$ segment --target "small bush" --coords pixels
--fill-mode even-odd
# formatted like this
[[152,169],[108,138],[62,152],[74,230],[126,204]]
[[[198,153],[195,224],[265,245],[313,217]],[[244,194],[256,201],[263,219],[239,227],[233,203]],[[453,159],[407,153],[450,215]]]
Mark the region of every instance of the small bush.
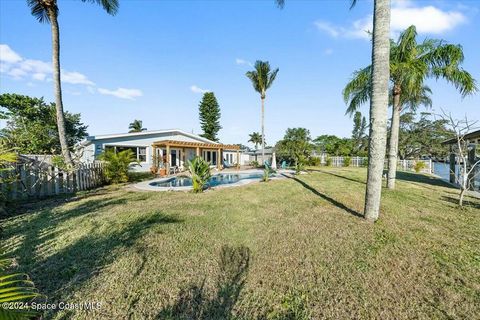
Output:
[[318,157],[310,157],[308,160],[308,165],[311,166],[320,166],[321,162],[321,159]]
[[259,162],[255,160],[250,162],[250,166],[257,167],[259,167]]
[[415,161],[414,167],[413,167],[416,173],[420,173],[422,170],[426,168],[426,166],[425,162],[421,161],[417,161],[416,163]]
[[333,160],[329,157],[327,157],[326,160],[326,166],[330,167],[331,165],[332,167]]
[[198,193],[203,192],[207,183],[211,176],[210,165],[207,161],[200,157],[196,157],[192,160],[187,162],[189,171],[191,175],[192,179],[193,187],[193,192]]
[[345,167],[349,167],[351,164],[351,157],[347,156],[345,158],[344,156],[343,166]]
[[129,178],[128,171],[132,166],[137,165],[137,161],[134,155],[132,150],[126,150],[116,153],[112,150],[109,150],[102,153],[99,157],[99,159],[107,163],[104,170],[104,173],[106,181],[113,184],[128,182]]
[[362,167],[368,167],[368,158],[364,158],[366,159],[363,159],[362,164],[361,163]]

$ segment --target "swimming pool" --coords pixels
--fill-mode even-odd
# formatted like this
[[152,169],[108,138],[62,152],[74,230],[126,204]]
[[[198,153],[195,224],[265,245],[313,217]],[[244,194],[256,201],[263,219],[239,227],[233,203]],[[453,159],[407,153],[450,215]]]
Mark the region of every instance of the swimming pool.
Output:
[[[251,169],[248,170],[224,172],[213,174],[207,185],[209,188],[220,187],[233,187],[261,181],[263,174],[263,170],[255,169]],[[192,181],[190,177],[181,175],[176,177],[164,178],[159,178],[152,180],[139,182],[133,186],[137,189],[151,191],[187,191],[192,190]],[[290,170],[279,170],[279,173],[273,174],[270,176],[273,180],[285,178],[284,173],[291,174]]]
[[[207,184],[208,187],[215,187],[221,185],[235,184],[242,180],[259,180],[263,177],[263,173],[220,173],[212,176],[209,180]],[[171,188],[186,187],[192,187],[192,178],[185,176],[179,176],[165,180],[152,182],[148,185],[155,187]]]

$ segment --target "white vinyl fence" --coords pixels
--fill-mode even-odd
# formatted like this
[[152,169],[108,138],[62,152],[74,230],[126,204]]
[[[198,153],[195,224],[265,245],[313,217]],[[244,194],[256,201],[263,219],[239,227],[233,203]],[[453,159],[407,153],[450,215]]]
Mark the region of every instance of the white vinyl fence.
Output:
[[[432,160],[397,160],[397,170],[406,171],[415,171],[414,168],[417,162],[421,162],[425,163],[425,167],[421,171],[422,173],[433,174],[433,167]],[[341,167],[345,166],[344,163],[346,157],[340,156],[335,156],[329,157],[321,156],[321,164],[326,166],[327,158],[331,159],[333,167]],[[358,167],[367,166],[368,162],[368,157],[350,157],[350,167]],[[384,168],[388,168],[388,163],[386,158]]]
[[8,200],[21,200],[33,198],[41,198],[56,195],[73,193],[77,191],[86,190],[98,187],[105,183],[104,174],[104,164],[99,162],[87,164],[83,164],[71,171],[65,171],[48,164],[40,164],[38,162],[34,163],[17,164],[13,170],[5,171],[0,172],[1,177],[0,181],[11,181],[0,184],[0,190],[3,196]]

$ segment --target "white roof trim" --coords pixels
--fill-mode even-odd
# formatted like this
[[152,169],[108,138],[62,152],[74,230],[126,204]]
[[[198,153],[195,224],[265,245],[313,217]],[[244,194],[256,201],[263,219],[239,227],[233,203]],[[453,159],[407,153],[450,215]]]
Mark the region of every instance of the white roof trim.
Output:
[[114,138],[131,137],[159,134],[168,133],[178,133],[185,136],[202,141],[206,143],[218,144],[218,142],[213,141],[192,133],[188,133],[182,130],[178,129],[167,129],[165,130],[154,130],[138,132],[128,133],[111,134],[92,136],[87,137],[85,141],[82,142],[82,144],[87,145],[94,141]]

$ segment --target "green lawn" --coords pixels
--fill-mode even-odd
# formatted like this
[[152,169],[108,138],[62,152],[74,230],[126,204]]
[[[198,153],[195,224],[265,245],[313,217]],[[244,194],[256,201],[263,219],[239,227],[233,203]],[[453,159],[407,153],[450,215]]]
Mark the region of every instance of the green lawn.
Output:
[[40,290],[48,296],[49,302],[76,302],[101,301],[102,307],[94,312],[48,312],[47,318],[114,319],[317,319],[321,318],[336,319],[474,319],[480,314],[480,201],[469,199],[467,209],[461,211],[455,204],[456,191],[431,177],[400,172],[397,191],[384,190],[380,221],[371,225],[358,216],[363,207],[366,171],[362,169],[338,168],[320,168],[298,178],[210,191],[203,194],[148,192],[136,192],[124,187],[110,187],[68,200],[56,199],[17,208],[18,215],[1,221],[2,243],[6,245],[8,255],[16,257],[21,270],[29,273]]

